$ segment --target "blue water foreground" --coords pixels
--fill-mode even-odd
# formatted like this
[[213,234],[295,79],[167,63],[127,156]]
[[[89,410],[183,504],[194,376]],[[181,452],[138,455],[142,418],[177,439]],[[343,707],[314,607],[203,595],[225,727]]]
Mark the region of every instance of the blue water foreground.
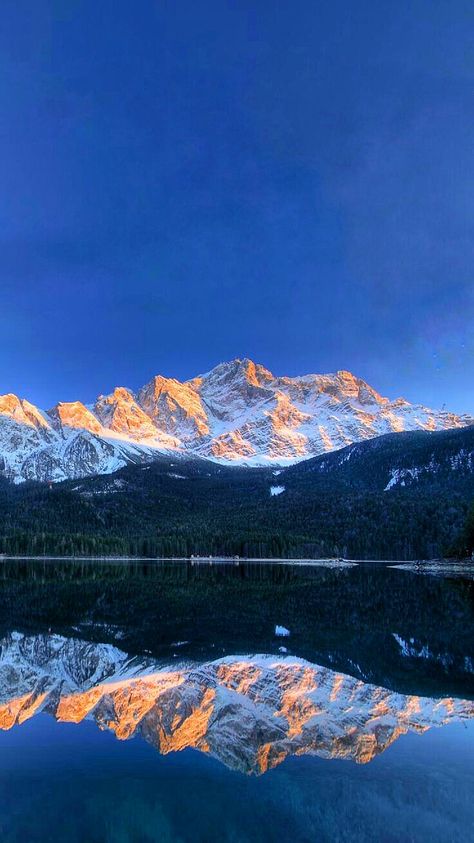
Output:
[[[313,570],[251,569],[219,571],[133,568],[117,571],[101,564],[79,569],[66,566],[42,571],[27,563],[4,572],[0,587],[0,835],[1,843],[199,841],[340,841],[344,843],[452,842],[474,840],[474,782],[473,581],[383,569]],[[283,639],[277,632],[280,626],[289,632]]]

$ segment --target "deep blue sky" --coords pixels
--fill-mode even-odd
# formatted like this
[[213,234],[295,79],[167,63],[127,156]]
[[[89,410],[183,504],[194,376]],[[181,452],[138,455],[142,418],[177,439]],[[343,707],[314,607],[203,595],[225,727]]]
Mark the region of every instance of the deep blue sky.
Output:
[[0,392],[14,391],[46,407],[58,400],[89,400],[119,384],[137,388],[157,372],[185,379],[235,356],[250,356],[281,375],[351,369],[386,394],[474,412],[474,277],[473,185],[474,11],[472,0],[327,0],[231,0],[2,0],[0,34]]

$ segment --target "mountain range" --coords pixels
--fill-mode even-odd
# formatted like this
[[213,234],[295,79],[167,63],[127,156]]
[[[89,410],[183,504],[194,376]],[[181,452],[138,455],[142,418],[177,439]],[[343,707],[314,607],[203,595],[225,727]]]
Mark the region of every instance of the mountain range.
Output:
[[474,715],[474,702],[450,697],[438,699],[401,694],[292,656],[251,655],[230,656],[202,664],[184,661],[164,664],[145,657],[131,657],[114,646],[54,635],[28,635],[14,631],[0,641],[0,729],[7,730],[44,711],[59,721],[77,724],[88,718],[101,728],[111,730],[120,741],[139,736],[163,754],[193,748],[217,758],[229,768],[245,773],[261,774],[283,762],[287,756],[309,754],[328,759],[344,759],[362,763],[370,762],[401,736],[409,732],[422,733],[432,727],[471,719]]
[[344,370],[334,374],[280,377],[248,359],[236,359],[185,382],[157,376],[136,392],[120,386],[90,405],[79,402],[60,402],[48,410],[42,410],[25,399],[9,394],[0,397],[0,473],[17,483],[28,480],[55,481],[112,473],[128,464],[148,463],[163,454],[204,458],[226,464],[254,466],[270,465],[285,466],[388,433],[416,430],[437,431],[474,425],[474,418],[441,410],[432,410],[401,398],[393,400],[383,397],[363,380]]

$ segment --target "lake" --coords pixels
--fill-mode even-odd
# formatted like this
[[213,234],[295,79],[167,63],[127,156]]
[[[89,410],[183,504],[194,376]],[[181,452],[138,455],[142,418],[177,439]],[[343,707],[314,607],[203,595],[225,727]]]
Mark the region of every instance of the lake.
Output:
[[469,571],[423,573],[373,564],[322,566],[261,563],[214,564],[141,561],[114,561],[0,560],[0,835],[2,843],[132,841],[378,841],[466,841],[474,838],[474,579]]

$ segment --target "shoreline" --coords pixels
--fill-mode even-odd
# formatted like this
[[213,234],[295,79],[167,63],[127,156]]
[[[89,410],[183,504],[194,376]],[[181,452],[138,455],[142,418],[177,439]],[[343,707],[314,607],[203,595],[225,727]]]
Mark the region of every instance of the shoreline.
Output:
[[251,563],[284,564],[311,565],[350,565],[359,564],[354,560],[347,560],[339,558],[322,558],[318,559],[304,558],[291,558],[269,557],[262,558],[256,557],[240,557],[236,559],[228,557],[146,557],[124,556],[65,556],[43,555],[39,556],[25,555],[0,555],[0,563],[7,561],[39,561],[48,562],[53,561],[76,562],[117,562],[130,563],[137,562],[160,563],[165,562],[188,563],[195,565],[235,565]]
[[241,557],[237,558],[227,557],[147,557],[125,556],[66,556],[44,555],[39,556],[27,555],[0,555],[0,563],[9,561],[58,562],[101,562],[132,563],[136,562],[159,563],[173,562],[180,563],[190,563],[194,565],[218,565],[261,564],[311,566],[351,567],[357,565],[362,566],[367,565],[386,566],[398,569],[405,568],[438,568],[446,566],[454,567],[470,565],[474,565],[474,561],[468,558],[459,560],[445,559],[408,560],[358,559],[352,559],[340,557],[304,558],[265,557]]

